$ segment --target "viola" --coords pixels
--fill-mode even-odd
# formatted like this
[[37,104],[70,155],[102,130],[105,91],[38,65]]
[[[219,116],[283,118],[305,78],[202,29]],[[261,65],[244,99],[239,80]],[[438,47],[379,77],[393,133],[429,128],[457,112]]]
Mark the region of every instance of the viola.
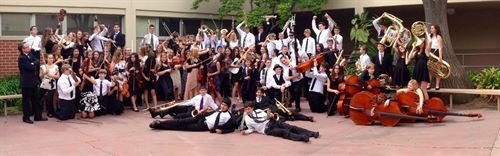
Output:
[[[448,115],[453,116],[457,116],[476,117],[481,118],[483,114],[477,113],[454,113],[450,112],[449,113],[441,98],[434,97],[428,100],[424,101],[424,105],[422,107],[422,113],[417,115],[416,110],[418,107],[419,97],[417,93],[411,92],[400,92],[396,96],[398,103],[401,108],[402,112],[408,115],[412,115],[416,116],[427,117],[427,122],[440,122]],[[404,120],[407,122],[417,122],[414,120]]]
[[401,119],[427,120],[427,118],[406,115],[401,112],[397,102],[391,101],[388,107],[384,106],[385,99],[382,95],[378,95],[371,93],[367,91],[363,91],[353,96],[350,102],[350,106],[349,112],[351,120],[357,125],[370,125],[374,123],[374,121],[379,121],[382,125],[387,126],[393,127],[399,123]]

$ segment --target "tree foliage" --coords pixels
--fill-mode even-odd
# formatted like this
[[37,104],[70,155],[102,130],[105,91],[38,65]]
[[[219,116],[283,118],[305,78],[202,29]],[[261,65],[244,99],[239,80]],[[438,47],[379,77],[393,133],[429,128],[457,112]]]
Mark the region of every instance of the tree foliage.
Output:
[[[291,11],[298,9],[305,10],[309,10],[315,13],[320,13],[322,10],[321,6],[327,3],[328,0],[247,0],[219,0],[220,6],[217,11],[219,15],[219,19],[221,20],[225,17],[231,15],[236,15],[238,23],[244,20],[246,15],[248,27],[257,27],[261,25],[266,20],[261,16],[270,15],[277,15],[278,17],[277,22],[272,25],[272,28],[279,26],[283,26],[289,18],[293,16]],[[211,0],[194,0],[192,5],[192,9],[197,9],[204,3],[209,3]],[[250,5],[249,10],[244,10],[245,3],[246,4]]]

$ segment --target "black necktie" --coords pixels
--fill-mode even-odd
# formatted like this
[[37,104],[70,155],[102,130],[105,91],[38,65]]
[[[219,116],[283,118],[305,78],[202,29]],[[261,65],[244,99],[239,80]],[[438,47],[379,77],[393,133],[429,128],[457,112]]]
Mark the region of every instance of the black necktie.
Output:
[[[155,47],[154,46],[154,39],[153,34],[150,34],[150,37],[151,41],[150,42],[152,47]],[[153,48],[153,49],[154,49],[155,48]]]
[[306,38],[305,52],[308,52],[308,38]]
[[265,69],[264,75],[265,73],[264,78],[264,83],[268,82],[267,81],[267,73],[268,69]]
[[103,82],[101,79],[100,86],[100,96],[103,96]]
[[245,44],[248,33],[246,33],[243,39],[243,48],[245,48]]
[[315,78],[314,77],[313,83],[311,85],[310,90],[312,91],[313,90],[317,79]]
[[[70,77],[68,77],[69,86],[72,87],[72,83],[71,82]],[[74,94],[74,93],[72,90],[70,93],[70,98],[72,98]]]
[[102,52],[106,51],[105,50],[104,44],[102,40],[100,40],[101,48],[102,48]]
[[213,129],[215,130],[218,129],[219,122],[220,116],[222,112],[218,112],[214,125]]
[[320,32],[317,38],[317,42],[320,42],[320,38],[322,31],[320,29]]

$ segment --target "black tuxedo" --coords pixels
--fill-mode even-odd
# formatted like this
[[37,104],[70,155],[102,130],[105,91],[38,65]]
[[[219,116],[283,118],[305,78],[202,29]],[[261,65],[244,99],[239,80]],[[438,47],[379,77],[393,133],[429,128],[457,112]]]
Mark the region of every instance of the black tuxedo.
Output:
[[263,24],[264,30],[260,35],[260,38],[259,36],[259,32],[257,32],[255,33],[255,37],[256,53],[258,53],[260,56],[261,52],[260,53],[261,46],[257,44],[265,41],[267,36],[269,32],[270,25],[265,24],[264,26]]
[[338,54],[338,50],[333,50],[334,49],[330,50],[327,50],[323,53],[324,55],[325,62],[328,63],[326,67],[329,69],[333,67],[337,60],[337,56],[336,58],[335,54]]
[[380,62],[379,57],[379,52],[376,53],[376,54],[371,57],[371,61],[374,63],[375,67],[375,72],[374,74],[376,78],[382,74],[385,74],[392,75],[392,68],[393,56],[389,53],[391,52],[384,52],[382,62]]
[[257,102],[256,98],[253,102],[254,106],[254,109],[259,109],[264,110],[268,108],[270,108],[272,112],[276,112],[277,110],[276,106],[273,101],[273,100],[266,96],[263,96],[260,102]]
[[363,88],[366,88],[368,84],[367,83],[366,81],[370,80],[375,78],[375,75],[372,77],[371,78],[367,70],[365,70],[359,75],[358,82],[360,82]]
[[33,110],[35,114],[35,119],[42,119],[42,109],[39,103],[38,96],[38,87],[39,81],[38,77],[39,69],[40,63],[39,65],[39,60],[35,58],[35,56],[30,53],[28,54],[20,53],[18,60],[18,65],[20,73],[20,86],[22,90],[23,119],[29,119]]
[[155,123],[154,121],[150,126],[150,127],[155,129],[170,130],[193,131],[209,131],[214,134],[216,129],[220,129],[223,133],[227,133],[234,132],[234,131],[237,127],[239,125],[233,115],[231,115],[231,117],[224,125],[220,126],[216,126],[215,125],[213,129],[208,129],[207,125],[205,122],[205,117],[217,112],[219,111],[213,111],[215,112],[208,113],[204,113],[194,117],[185,118],[181,119],[175,119],[162,121]]
[[122,48],[124,47],[126,42],[125,39],[125,33],[124,35],[121,31],[117,33],[113,33],[110,37],[112,39],[117,42],[114,44],[117,46],[117,47],[116,47],[112,45],[111,48],[111,53],[114,54],[114,53],[118,47],[124,49]]

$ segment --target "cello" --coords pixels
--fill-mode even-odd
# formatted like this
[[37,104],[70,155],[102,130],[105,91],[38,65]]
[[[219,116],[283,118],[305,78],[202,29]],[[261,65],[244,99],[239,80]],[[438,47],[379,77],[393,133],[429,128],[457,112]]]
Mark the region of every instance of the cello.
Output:
[[314,60],[316,60],[318,64],[318,65],[322,63],[325,59],[323,54],[320,54],[311,59],[295,67],[295,68],[298,72],[303,73],[310,70],[310,69],[314,67]]
[[[434,97],[428,100],[424,101],[424,105],[422,107],[422,113],[417,115],[416,110],[418,107],[419,95],[413,92],[399,92],[396,96],[398,103],[401,108],[402,112],[408,115],[412,115],[416,116],[427,117],[429,122],[441,122],[445,116],[449,115],[453,116],[457,116],[476,117],[481,118],[483,114],[477,113],[468,113],[466,114],[462,113],[458,113],[448,112],[447,108],[445,107],[444,103],[440,98]],[[407,122],[415,122],[415,120],[404,120]]]
[[379,95],[373,94],[367,91],[363,91],[353,96],[350,103],[350,107],[349,112],[351,120],[357,125],[369,125],[373,124],[376,119],[383,125],[392,127],[396,125],[402,119],[427,120],[427,118],[406,115],[401,112],[397,102],[392,101],[387,107],[383,104],[385,100],[385,95]]

